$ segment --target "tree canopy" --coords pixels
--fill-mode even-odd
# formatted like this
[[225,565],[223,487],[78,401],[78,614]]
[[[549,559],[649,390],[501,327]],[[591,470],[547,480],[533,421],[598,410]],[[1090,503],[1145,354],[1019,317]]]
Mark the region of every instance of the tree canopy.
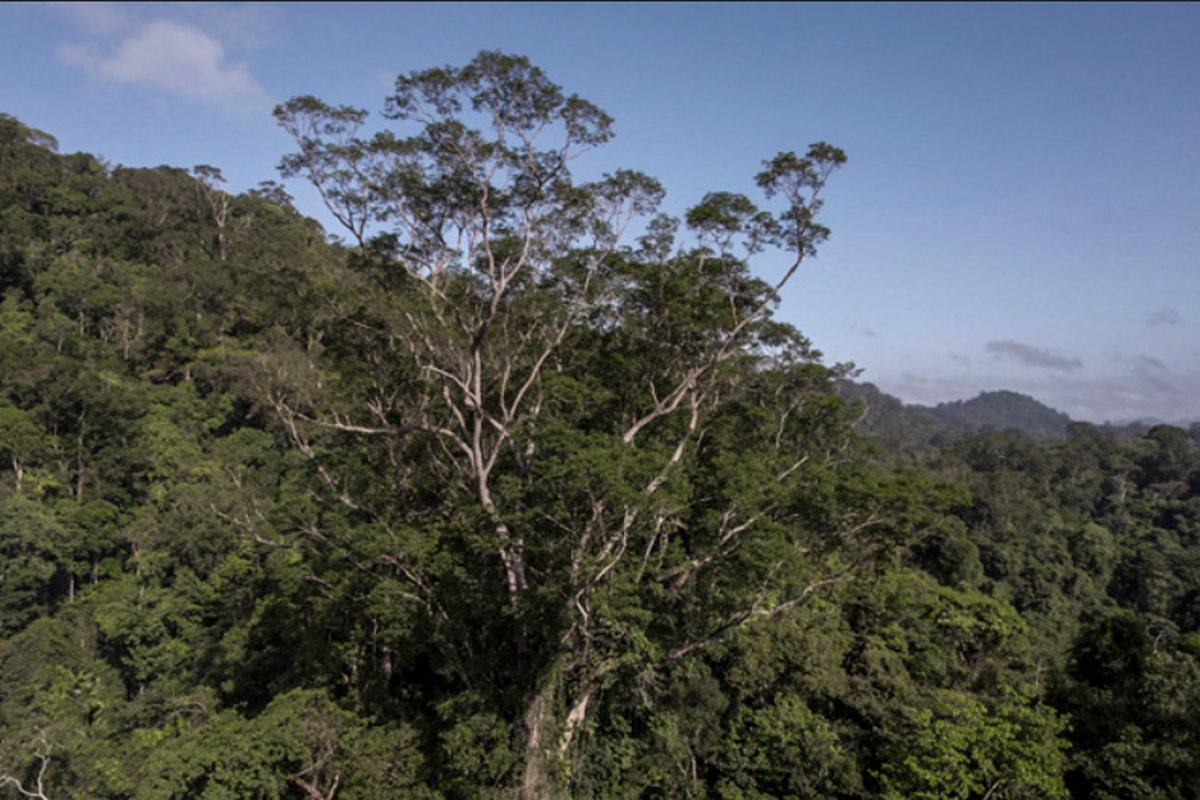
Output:
[[[296,143],[282,174],[313,182],[346,236],[337,242],[294,209],[278,183],[233,195],[216,167],[132,169],[57,151],[52,137],[0,114],[0,797],[84,798],[679,797],[937,798],[1188,797],[1194,789],[1200,618],[1195,597],[1200,466],[1189,434],[1166,425],[1127,439],[1078,423],[1054,441],[994,430],[936,439],[904,429],[903,414],[874,443],[855,430],[863,404],[843,396],[850,367],[826,365],[805,335],[773,312],[828,234],[819,214],[846,155],[826,142],[767,158],[756,178],[762,198],[712,190],[677,220],[659,212],[663,186],[630,170],[577,182],[571,168],[612,138],[612,119],[520,57],[484,52],[467,64],[400,75],[377,128],[366,111],[299,96],[275,110]],[[1001,410],[1030,404],[1005,394]]]

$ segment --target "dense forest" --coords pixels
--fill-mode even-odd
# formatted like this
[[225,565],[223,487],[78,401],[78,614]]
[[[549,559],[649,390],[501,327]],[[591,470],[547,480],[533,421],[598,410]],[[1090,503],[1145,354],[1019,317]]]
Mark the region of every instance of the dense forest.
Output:
[[[0,798],[111,799],[600,797],[973,799],[1200,798],[1200,463],[1194,433],[1162,424],[1137,433],[1071,422],[1013,395],[915,413],[870,387],[851,388],[852,367],[825,365],[811,341],[772,315],[784,288],[829,233],[818,221],[826,186],[847,157],[828,143],[767,159],[757,179],[766,207],[732,192],[710,192],[679,221],[657,213],[662,186],[627,170],[577,183],[569,166],[611,137],[611,119],[592,104],[564,93],[524,59],[486,52],[467,65],[401,75],[383,113],[390,127],[368,137],[365,111],[300,96],[275,111],[296,144],[282,175],[313,182],[343,229],[338,240],[298,212],[279,183],[230,194],[217,167],[115,168],[90,154],[59,154],[53,136],[0,114]],[[1033,415],[1052,430],[1037,436],[1007,429],[1011,415]],[[764,255],[774,264],[771,282],[755,274]]]

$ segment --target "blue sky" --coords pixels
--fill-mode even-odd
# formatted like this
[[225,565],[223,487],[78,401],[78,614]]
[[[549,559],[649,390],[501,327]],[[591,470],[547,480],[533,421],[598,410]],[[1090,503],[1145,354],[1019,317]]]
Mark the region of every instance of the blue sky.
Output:
[[[825,219],[834,235],[786,293],[780,314],[810,336],[831,362],[854,361],[866,379],[910,402],[935,403],[1002,388],[1025,392],[1079,419],[1200,418],[1200,27],[1199,5],[739,5],[103,4],[0,4],[0,110],[58,137],[63,152],[86,151],[129,166],[220,166],[236,191],[272,178],[289,142],[270,117],[271,106],[301,93],[378,112],[396,74],[467,61],[483,48],[527,55],[555,81],[614,115],[618,137],[579,168],[586,173],[626,167],[651,173],[668,187],[668,210],[679,213],[711,189],[756,193],[751,178],[764,158],[823,139],[846,149],[850,161],[828,186]],[[288,186],[305,212],[319,214],[313,194],[294,182]]]

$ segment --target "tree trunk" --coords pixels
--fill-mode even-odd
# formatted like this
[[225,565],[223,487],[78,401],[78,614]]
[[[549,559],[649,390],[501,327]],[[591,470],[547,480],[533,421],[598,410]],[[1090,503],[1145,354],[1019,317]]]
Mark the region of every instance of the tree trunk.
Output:
[[532,698],[525,713],[526,741],[525,764],[518,795],[521,800],[550,800],[555,797],[555,789],[551,772],[551,749],[547,741],[554,735],[554,713],[557,697],[558,672],[554,669],[550,677]]
[[[525,762],[518,793],[520,800],[552,800],[569,797],[570,786],[561,784],[555,773],[556,763],[567,757],[571,743],[584,724],[596,687],[592,681],[586,681],[575,692],[566,691],[566,675],[580,666],[574,659],[568,662],[559,660],[551,668],[541,686],[529,702],[524,717],[526,736]],[[565,715],[560,719],[560,711],[566,709]]]

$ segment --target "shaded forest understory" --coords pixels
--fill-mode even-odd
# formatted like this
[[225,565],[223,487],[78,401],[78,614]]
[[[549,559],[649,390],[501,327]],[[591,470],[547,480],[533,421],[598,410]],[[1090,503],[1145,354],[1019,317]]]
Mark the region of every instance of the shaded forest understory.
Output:
[[[711,193],[680,222],[652,216],[661,186],[625,171],[593,184],[572,184],[566,161],[609,137],[604,113],[561,92],[520,59],[484,53],[469,66],[402,77],[386,113],[413,135],[358,139],[359,112],[298,97],[277,113],[298,144],[284,171],[321,185],[351,237],[339,244],[294,209],[278,184],[231,196],[213,167],[130,169],[56,151],[52,137],[0,116],[0,797],[87,798],[698,797],[715,798],[1194,798],[1200,796],[1200,459],[1189,431],[1159,425],[1136,437],[1072,422],[1063,437],[905,429],[907,416],[865,435],[878,394],[844,398],[848,368],[826,366],[803,335],[771,317],[778,290],[749,272],[764,247],[789,252],[797,267],[827,234],[815,221],[825,180],[845,158],[827,144],[766,162],[758,183],[782,211],[761,211],[741,195]],[[492,112],[488,137],[457,122],[456,96]],[[647,233],[628,245],[617,237],[636,218]],[[535,147],[534,131],[559,130],[559,144]]]

